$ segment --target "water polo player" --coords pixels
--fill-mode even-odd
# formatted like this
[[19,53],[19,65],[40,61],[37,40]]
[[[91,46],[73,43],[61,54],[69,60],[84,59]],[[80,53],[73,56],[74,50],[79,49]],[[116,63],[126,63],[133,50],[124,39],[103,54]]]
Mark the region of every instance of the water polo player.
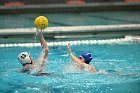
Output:
[[68,52],[73,62],[77,63],[80,68],[88,72],[95,73],[97,72],[96,68],[88,63],[92,62],[91,61],[92,59],[92,57],[91,53],[82,53],[81,56],[80,54],[78,58],[74,55],[73,54],[70,47],[70,44],[68,44],[67,48],[68,46]]
[[46,61],[46,60],[48,56],[48,48],[47,43],[44,38],[41,30],[37,29],[36,28],[37,32],[38,38],[40,42],[42,47],[42,51],[39,56],[35,61],[33,61],[31,55],[29,53],[25,52],[23,52],[18,55],[18,59],[23,66],[23,67],[20,72],[32,74],[37,74],[35,75],[40,74],[41,74],[44,68]]

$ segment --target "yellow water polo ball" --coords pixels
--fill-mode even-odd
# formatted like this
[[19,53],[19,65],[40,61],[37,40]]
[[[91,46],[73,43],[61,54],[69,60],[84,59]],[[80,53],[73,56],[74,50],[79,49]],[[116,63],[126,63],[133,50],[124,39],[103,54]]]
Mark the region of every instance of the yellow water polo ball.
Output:
[[34,23],[35,27],[42,30],[46,28],[47,28],[48,24],[48,19],[44,16],[39,16],[35,19]]

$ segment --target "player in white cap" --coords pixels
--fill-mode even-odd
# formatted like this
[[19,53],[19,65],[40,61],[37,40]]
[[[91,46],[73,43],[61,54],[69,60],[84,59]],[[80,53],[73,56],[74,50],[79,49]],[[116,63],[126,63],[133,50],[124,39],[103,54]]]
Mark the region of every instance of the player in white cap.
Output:
[[18,59],[23,66],[23,67],[20,72],[24,73],[35,74],[37,75],[42,73],[44,72],[42,72],[46,62],[46,60],[48,56],[48,46],[46,41],[43,36],[42,31],[41,31],[38,29],[36,29],[37,31],[38,38],[40,42],[42,47],[42,51],[37,59],[34,61],[33,60],[31,56],[28,52],[23,52],[18,55]]

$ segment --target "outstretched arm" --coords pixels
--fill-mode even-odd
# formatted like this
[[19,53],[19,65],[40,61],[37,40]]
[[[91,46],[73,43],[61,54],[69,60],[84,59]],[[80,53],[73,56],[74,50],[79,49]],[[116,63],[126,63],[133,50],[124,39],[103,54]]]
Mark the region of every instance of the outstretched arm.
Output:
[[40,32],[39,29],[35,29],[37,30],[39,40],[41,44],[43,50],[45,50],[45,54],[44,58],[47,58],[48,54],[48,47],[47,43],[44,38],[41,30]]
[[73,61],[74,62],[80,65],[81,68],[84,68],[84,64],[72,53],[70,46],[69,42],[67,48],[68,48],[68,52],[70,56]]

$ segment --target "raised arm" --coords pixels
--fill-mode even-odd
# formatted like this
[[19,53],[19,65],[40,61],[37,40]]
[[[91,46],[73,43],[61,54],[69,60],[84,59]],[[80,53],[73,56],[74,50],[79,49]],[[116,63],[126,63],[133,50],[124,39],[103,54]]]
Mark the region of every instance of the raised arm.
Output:
[[73,61],[74,62],[78,64],[80,64],[78,65],[82,68],[84,68],[84,63],[81,62],[72,52],[70,46],[70,44],[68,44],[67,49],[68,47],[68,52],[70,56]]
[[45,54],[44,58],[46,58],[48,55],[48,46],[46,41],[43,36],[42,31],[39,31],[39,29],[35,29],[37,30],[39,40],[41,44],[42,48],[45,52]]
[[97,72],[94,66],[92,66],[88,64],[83,63],[83,62],[74,55],[73,54],[70,47],[70,44],[68,44],[67,48],[68,46],[68,52],[70,56],[73,61],[74,62],[78,64],[81,68],[86,68],[87,71],[93,73]]

